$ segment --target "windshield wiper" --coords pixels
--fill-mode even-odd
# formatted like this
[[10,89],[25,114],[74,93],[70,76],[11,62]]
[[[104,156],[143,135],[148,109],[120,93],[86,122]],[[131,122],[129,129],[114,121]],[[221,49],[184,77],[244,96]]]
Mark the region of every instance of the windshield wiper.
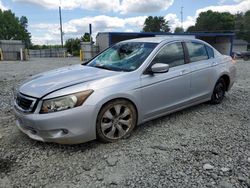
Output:
[[92,67],[101,68],[102,69],[114,71],[112,68],[101,65],[95,65]]

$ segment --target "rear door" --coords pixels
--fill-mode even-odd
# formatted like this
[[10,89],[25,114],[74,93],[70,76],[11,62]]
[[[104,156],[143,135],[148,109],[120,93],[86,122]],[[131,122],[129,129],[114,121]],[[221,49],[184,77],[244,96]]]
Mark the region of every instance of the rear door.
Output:
[[185,60],[183,46],[181,42],[173,42],[175,43],[167,44],[161,48],[158,53],[153,60],[151,64],[160,63],[164,63],[169,64],[169,71],[165,73],[156,73],[152,75],[150,74],[143,74],[141,77],[142,99],[144,119],[144,121],[153,117],[158,116],[183,105],[187,102],[190,96],[190,65],[185,63]]
[[206,45],[202,43],[196,42],[186,42],[186,46],[189,56],[190,65],[191,73],[191,77],[190,94],[192,99],[195,100],[209,98],[211,94],[211,90],[213,89],[215,81],[214,80],[216,77],[216,69],[217,63],[215,59],[214,58],[214,54],[213,49]]

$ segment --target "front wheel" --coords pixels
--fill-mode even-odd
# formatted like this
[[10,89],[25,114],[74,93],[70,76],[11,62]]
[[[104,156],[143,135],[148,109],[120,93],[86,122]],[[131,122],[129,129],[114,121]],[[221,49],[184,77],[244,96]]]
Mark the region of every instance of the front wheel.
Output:
[[217,82],[214,88],[214,89],[211,99],[210,103],[211,102],[213,104],[217,104],[221,103],[224,98],[226,90],[226,86],[225,82],[223,78],[220,78]]
[[97,123],[96,127],[97,131],[97,135],[98,139],[104,142],[113,142],[118,140],[124,137],[128,136],[135,126],[137,122],[137,115],[135,107],[129,102],[121,99],[122,100],[116,100],[109,102],[103,106],[98,115],[97,119]]

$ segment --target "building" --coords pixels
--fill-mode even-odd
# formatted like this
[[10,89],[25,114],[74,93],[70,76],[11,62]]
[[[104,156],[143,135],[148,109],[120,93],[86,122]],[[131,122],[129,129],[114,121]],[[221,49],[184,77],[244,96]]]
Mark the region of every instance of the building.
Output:
[[21,52],[23,53],[25,48],[25,46],[22,41],[16,40],[0,40],[0,60],[19,60],[23,59],[23,54],[21,54]]
[[244,40],[238,39],[237,39],[233,41],[233,52],[242,52],[247,51],[248,42]]
[[192,38],[200,39],[207,42],[214,47],[220,52],[223,54],[230,55],[232,54],[233,45],[233,41],[235,34],[233,33],[178,33],[178,34],[159,32],[129,32],[101,32],[97,34],[96,39],[96,44],[99,48],[100,51],[102,51],[114,44],[121,41],[136,38],[148,37],[167,36],[173,36],[177,35],[180,36],[184,36]]

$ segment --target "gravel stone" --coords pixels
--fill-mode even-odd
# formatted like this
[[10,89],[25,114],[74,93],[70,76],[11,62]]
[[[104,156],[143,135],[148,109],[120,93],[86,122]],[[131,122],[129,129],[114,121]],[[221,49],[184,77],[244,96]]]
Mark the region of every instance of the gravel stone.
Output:
[[238,175],[238,180],[242,182],[246,181],[246,179],[244,177],[240,175],[239,177]]
[[221,170],[221,171],[226,172],[230,171],[230,169],[226,167],[222,167]]
[[211,165],[207,163],[208,164],[204,164],[203,167],[204,170],[211,170],[215,167]]
[[230,183],[226,181],[221,181],[219,185],[219,188],[234,188],[234,186]]
[[99,181],[103,181],[104,178],[102,174],[97,174],[97,180]]
[[[129,138],[110,144],[103,144],[96,141],[74,145],[62,145],[51,143],[45,143],[32,140],[18,130],[15,125],[15,118],[12,107],[13,87],[16,87],[31,75],[69,65],[80,64],[79,58],[40,58],[22,62],[0,61],[0,138],[0,187],[16,187],[20,188],[33,187],[78,187],[167,187],[186,187],[237,188],[250,187],[250,147],[249,143],[250,107],[250,61],[237,61],[237,79],[231,90],[227,93],[224,101],[218,105],[211,105],[207,103],[197,105],[145,123],[136,127]],[[213,165],[212,170],[206,170],[202,167],[206,164]],[[222,168],[229,168],[225,173]]]
[[106,160],[106,161],[109,166],[115,166],[116,165],[118,161],[117,158],[113,157],[111,157]]
[[12,187],[9,179],[7,179],[9,178],[5,176],[4,178],[0,178],[0,187],[7,188],[11,188]]
[[163,145],[154,145],[156,146],[152,146],[151,148],[160,150],[167,151],[168,149],[168,147]]

